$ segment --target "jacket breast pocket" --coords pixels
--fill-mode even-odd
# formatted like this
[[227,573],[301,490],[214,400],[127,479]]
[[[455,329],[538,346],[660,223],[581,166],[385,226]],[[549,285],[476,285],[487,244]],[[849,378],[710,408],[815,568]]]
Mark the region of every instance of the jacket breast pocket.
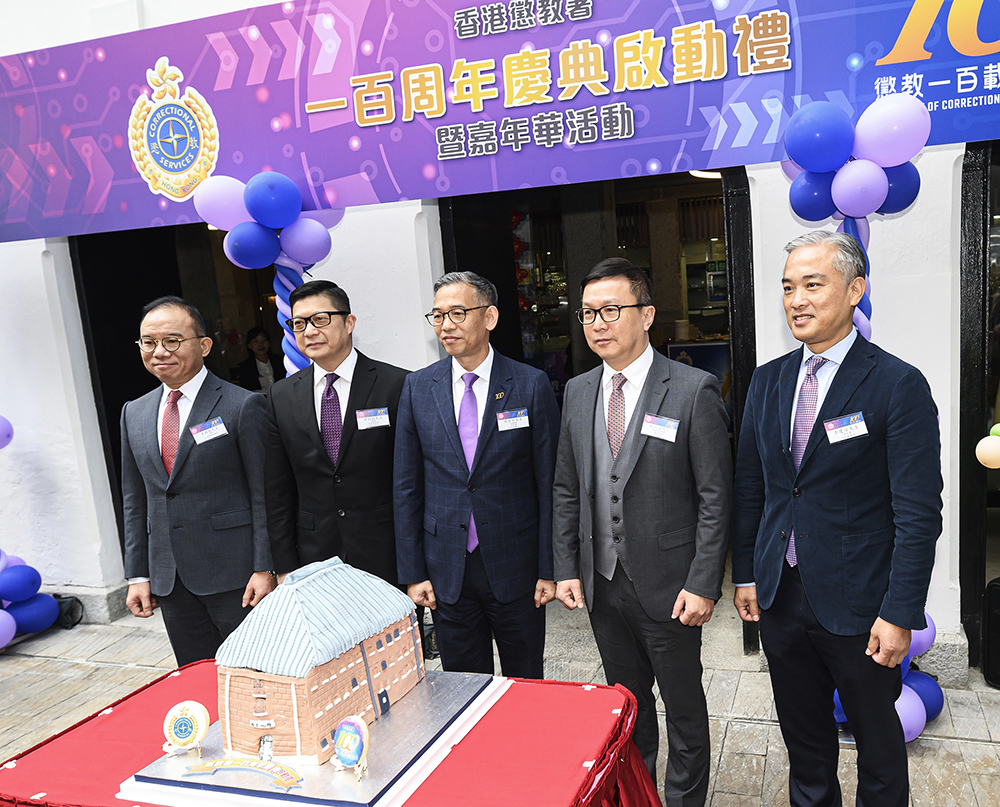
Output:
[[250,525],[252,522],[252,511],[248,509],[239,510],[213,514],[210,519],[213,530],[223,530]]

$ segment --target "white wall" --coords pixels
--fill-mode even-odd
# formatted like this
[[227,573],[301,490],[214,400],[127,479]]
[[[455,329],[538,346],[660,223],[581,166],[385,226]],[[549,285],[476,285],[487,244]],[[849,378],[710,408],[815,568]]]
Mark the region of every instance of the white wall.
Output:
[[[922,370],[929,383],[940,414],[941,427],[944,521],[926,608],[942,633],[960,633],[958,498],[958,443],[960,335],[960,187],[964,145],[925,148],[914,161],[920,173],[922,189],[914,205],[902,214],[871,217],[870,259],[873,342]],[[799,343],[790,335],[783,313],[780,282],[785,256],[782,246],[800,234],[815,229],[835,229],[830,223],[821,226],[794,218],[788,203],[789,184],[778,165],[747,167],[751,188],[758,365],[796,348]]]

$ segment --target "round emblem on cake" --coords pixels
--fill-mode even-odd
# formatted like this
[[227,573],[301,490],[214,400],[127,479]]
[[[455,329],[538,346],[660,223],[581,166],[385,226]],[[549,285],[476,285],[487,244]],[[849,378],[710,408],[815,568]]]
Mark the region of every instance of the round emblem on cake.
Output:
[[204,705],[195,701],[185,701],[176,705],[169,710],[164,721],[163,729],[167,742],[171,745],[177,747],[184,747],[195,744],[200,744],[207,732],[210,722],[210,716]]

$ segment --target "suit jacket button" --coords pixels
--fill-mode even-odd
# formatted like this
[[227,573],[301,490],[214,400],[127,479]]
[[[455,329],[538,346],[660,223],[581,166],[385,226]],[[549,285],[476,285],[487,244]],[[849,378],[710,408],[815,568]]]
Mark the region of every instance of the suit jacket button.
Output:
[[619,501],[619,497],[616,495],[612,495],[611,497],[611,501],[612,503],[616,503]]
[[339,509],[341,510],[338,510],[338,516],[343,517],[347,514],[345,512],[343,509]]
[[620,480],[619,479],[618,475],[614,474],[612,474],[610,478],[611,482],[615,483]]
[[459,525],[461,530],[464,531],[465,531],[468,529],[467,525],[463,523]]
[[468,486],[468,490],[471,492],[475,492],[476,488],[475,485],[471,484],[469,485]]
[[340,483],[342,480],[340,475],[335,475],[334,479],[335,483]]
[[796,487],[797,488],[793,488],[792,492],[794,497],[799,497],[801,492],[800,489]]
[[784,531],[780,531],[780,535],[781,539],[785,539],[786,538],[786,534]]
[[619,523],[620,521],[620,517],[616,515],[614,515],[611,519],[613,523]]
[[620,542],[621,540],[621,536],[617,535],[614,535],[613,537],[613,541],[616,543]]
[[166,498],[171,499],[175,498],[176,494],[172,491],[168,491],[166,494]]

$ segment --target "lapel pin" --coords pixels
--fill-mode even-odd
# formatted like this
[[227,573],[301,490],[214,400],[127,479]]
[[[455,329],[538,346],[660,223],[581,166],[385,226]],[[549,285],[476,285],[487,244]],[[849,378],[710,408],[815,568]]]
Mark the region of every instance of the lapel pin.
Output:
[[501,400],[504,396],[505,393],[502,391],[495,394],[495,400]]

